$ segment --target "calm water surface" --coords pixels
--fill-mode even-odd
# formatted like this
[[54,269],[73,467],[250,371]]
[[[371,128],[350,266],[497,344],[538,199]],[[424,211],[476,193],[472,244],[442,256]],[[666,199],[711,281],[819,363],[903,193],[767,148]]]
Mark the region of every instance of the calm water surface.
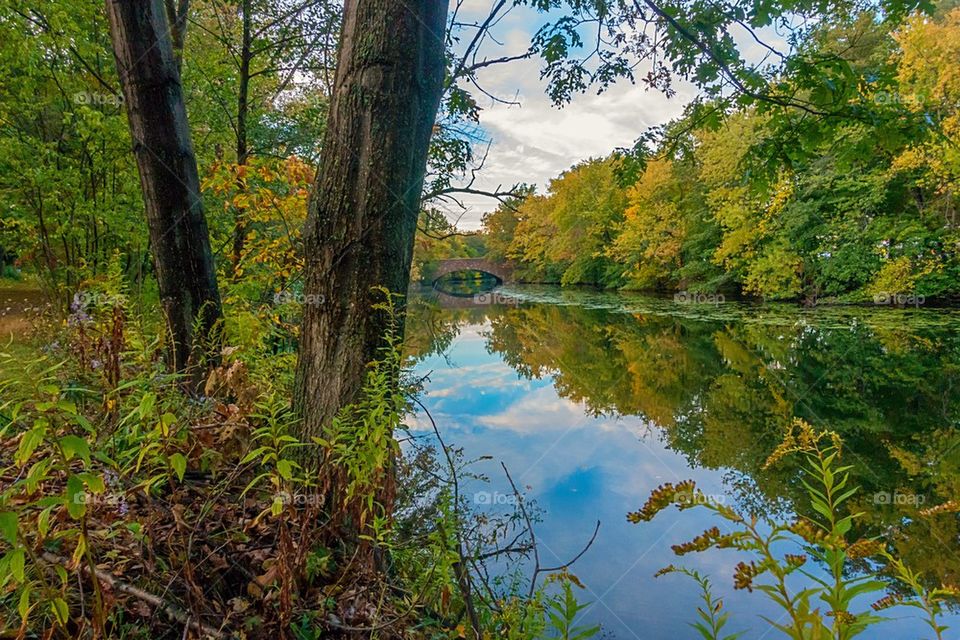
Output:
[[[601,623],[608,637],[652,639],[699,637],[689,626],[699,603],[696,585],[683,575],[652,576],[671,562],[709,574],[732,616],[726,632],[744,630],[744,638],[778,638],[758,617],[779,615],[759,594],[733,590],[731,576],[741,555],[726,549],[677,558],[669,549],[720,523],[699,510],[662,512],[652,523],[628,524],[625,514],[640,507],[657,485],[693,477],[704,492],[740,509],[792,518],[794,513],[812,513],[792,464],[765,471],[762,463],[781,440],[783,426],[796,417],[838,431],[845,440],[853,481],[862,487],[855,508],[864,512],[857,534],[886,536],[912,568],[925,572],[931,584],[960,584],[960,541],[956,516],[920,517],[917,511],[957,497],[960,483],[960,312],[948,309],[861,307],[802,309],[789,305],[677,303],[670,299],[535,287],[512,287],[474,304],[471,299],[415,297],[409,324],[408,348],[417,359],[416,372],[429,375],[423,399],[449,444],[464,447],[467,457],[493,456],[477,466],[492,478],[489,485],[470,488],[494,497],[511,494],[498,462],[503,461],[544,512],[537,530],[543,565],[561,564],[578,552],[600,519],[601,528],[593,547],[572,569],[587,585],[583,623]],[[933,637],[912,609],[894,608],[884,614],[893,619],[860,637],[910,639]],[[960,638],[960,618],[950,615],[948,638]],[[427,422],[421,414],[414,423],[426,436]]]

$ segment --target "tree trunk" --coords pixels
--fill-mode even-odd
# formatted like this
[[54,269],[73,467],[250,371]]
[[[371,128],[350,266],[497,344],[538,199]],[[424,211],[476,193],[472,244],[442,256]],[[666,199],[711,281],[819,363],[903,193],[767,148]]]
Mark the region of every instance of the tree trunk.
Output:
[[[240,55],[236,127],[236,159],[238,171],[237,188],[239,194],[245,191],[244,179],[240,174],[249,158],[247,126],[249,107],[249,93],[252,50],[252,9],[250,0],[243,0],[241,5],[242,17],[242,39]],[[241,262],[247,234],[247,214],[244,207],[236,206],[234,211],[235,219],[231,257],[231,272],[234,280],[239,279]]]
[[[177,62],[175,58],[163,0],[106,0],[113,47],[126,106],[135,156],[137,160],[162,304],[171,340],[171,365],[174,371],[202,373],[201,365],[209,365],[216,361],[222,313],[207,225],[199,193],[199,177],[190,135]],[[199,334],[194,336],[194,326],[198,326]]]
[[305,270],[305,304],[294,403],[302,418],[302,436],[319,435],[338,410],[354,401],[362,385],[367,364],[377,358],[387,327],[387,316],[370,308],[383,297],[371,289],[379,286],[402,295],[407,290],[430,137],[442,95],[445,66],[444,38],[447,7],[446,0],[347,0],[328,126],[304,232]]

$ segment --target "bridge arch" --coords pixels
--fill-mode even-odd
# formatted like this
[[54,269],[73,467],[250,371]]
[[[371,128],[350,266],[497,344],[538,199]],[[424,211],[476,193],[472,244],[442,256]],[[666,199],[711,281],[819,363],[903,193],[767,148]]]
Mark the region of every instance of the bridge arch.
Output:
[[494,262],[481,258],[465,258],[463,259],[456,259],[442,260],[437,263],[437,268],[434,274],[434,283],[441,278],[452,273],[463,271],[478,271],[494,276],[503,283],[511,283],[513,279],[512,269],[508,264]]

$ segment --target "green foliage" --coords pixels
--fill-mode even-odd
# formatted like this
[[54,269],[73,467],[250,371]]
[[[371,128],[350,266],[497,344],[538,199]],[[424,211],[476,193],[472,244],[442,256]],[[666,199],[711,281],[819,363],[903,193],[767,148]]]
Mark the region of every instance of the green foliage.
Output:
[[689,623],[700,635],[705,640],[736,640],[743,632],[725,634],[723,630],[729,620],[730,612],[723,610],[723,601],[714,597],[709,579],[696,571],[683,568],[669,567],[662,573],[680,573],[693,579],[699,585],[703,606],[698,608],[697,613],[700,620]]
[[352,517],[362,531],[368,526],[375,526],[379,517],[389,516],[392,504],[394,464],[400,450],[393,433],[400,425],[407,410],[407,400],[399,390],[402,362],[402,333],[396,297],[383,287],[377,293],[385,298],[374,306],[372,312],[385,314],[387,330],[379,359],[370,363],[359,400],[341,410],[322,437],[315,437],[314,441],[326,450],[326,456],[336,489],[337,512]]
[[[760,592],[784,613],[776,619],[763,618],[772,627],[793,639],[831,638],[842,640],[858,637],[886,619],[875,614],[899,601],[888,596],[863,609],[862,598],[883,590],[886,586],[879,571],[856,572],[865,557],[884,558],[896,578],[903,580],[918,594],[907,603],[926,612],[928,623],[940,639],[945,628],[937,620],[942,601],[960,596],[956,589],[946,587],[928,592],[918,576],[874,539],[862,538],[851,542],[849,536],[862,513],[848,510],[859,487],[850,485],[849,466],[840,466],[841,441],[833,432],[818,432],[798,418],[787,432],[781,445],[768,458],[766,466],[776,465],[785,457],[799,452],[803,459],[801,482],[806,491],[814,516],[800,516],[793,524],[747,516],[714,501],[697,489],[693,481],[662,485],[652,493],[645,506],[627,516],[634,523],[648,521],[672,504],[680,509],[703,508],[729,524],[732,532],[723,534],[717,526],[707,530],[692,541],[673,546],[674,554],[683,555],[713,548],[736,550],[750,558],[739,562],[734,575],[734,588]],[[806,577],[810,586],[791,588],[788,578],[796,572]],[[716,627],[697,627],[705,638],[716,637]],[[780,550],[788,543],[803,553],[784,553]],[[825,569],[825,576],[808,564],[811,559]],[[712,619],[701,610],[701,618],[709,623]],[[664,572],[679,571],[671,565]]]
[[[547,195],[529,197],[511,211],[502,208],[487,217],[485,228],[491,259],[516,261],[520,280],[652,290],[729,291],[767,299],[868,301],[872,296],[906,294],[946,298],[958,296],[957,206],[958,85],[954,64],[960,30],[960,12],[955,9],[932,19],[912,17],[901,28],[868,12],[855,13],[797,35],[801,52],[775,86],[815,105],[833,104],[829,118],[755,99],[732,105],[725,98],[693,103],[682,118],[640,142],[637,151],[575,166],[553,182]],[[712,68],[690,59],[689,71]],[[701,78],[708,85],[716,68]]]
[[547,600],[547,615],[551,628],[551,633],[549,637],[555,637],[564,640],[585,640],[598,634],[600,630],[599,626],[588,627],[575,624],[578,614],[583,610],[589,607],[590,603],[582,603],[578,601],[573,591],[573,586],[579,586],[575,577],[562,573],[551,576],[551,580],[559,582],[562,593]]
[[[620,282],[620,271],[606,253],[606,248],[614,239],[617,228],[623,221],[626,197],[615,178],[616,160],[611,159],[591,160],[578,164],[551,182],[547,196],[528,196],[515,210],[501,207],[496,215],[487,216],[486,221],[499,226],[496,233],[501,237],[493,243],[507,258],[519,260],[519,277],[536,281],[556,281],[565,284],[594,284],[602,286],[614,286]],[[502,236],[512,230],[513,237],[505,249]]]
[[102,53],[110,50],[108,29],[102,7],[87,3],[67,7],[57,2],[38,2],[26,7],[16,0],[4,0],[0,5],[0,74],[6,79],[0,92],[0,194],[4,202],[0,232],[0,247],[15,251],[21,266],[41,275],[48,286],[66,289],[69,296],[82,278],[101,275],[114,250],[124,250],[131,277],[146,260],[146,230],[141,219],[142,203],[121,96],[117,93],[113,59]]

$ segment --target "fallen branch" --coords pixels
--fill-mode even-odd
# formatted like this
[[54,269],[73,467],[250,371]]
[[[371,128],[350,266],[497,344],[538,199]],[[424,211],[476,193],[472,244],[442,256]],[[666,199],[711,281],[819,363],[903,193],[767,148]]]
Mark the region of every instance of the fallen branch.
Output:
[[[175,605],[167,602],[160,597],[133,586],[100,569],[95,569],[96,579],[107,585],[114,590],[133,597],[164,611],[171,620],[184,624],[186,628],[192,629],[207,636],[222,638],[226,637],[221,631],[197,621],[193,620],[192,616]],[[41,557],[48,562],[66,567],[69,564],[67,560],[49,552],[44,552]],[[90,573],[89,567],[82,567],[85,572]]]

